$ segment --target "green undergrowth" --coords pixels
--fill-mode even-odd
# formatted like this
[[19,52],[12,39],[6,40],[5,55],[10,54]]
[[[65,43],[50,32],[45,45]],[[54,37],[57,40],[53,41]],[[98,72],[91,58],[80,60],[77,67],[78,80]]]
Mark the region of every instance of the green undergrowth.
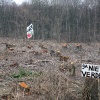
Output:
[[22,68],[18,70],[19,71],[11,75],[12,78],[21,78],[30,76],[31,77],[37,77],[41,75],[41,72],[33,72],[29,70],[26,70]]

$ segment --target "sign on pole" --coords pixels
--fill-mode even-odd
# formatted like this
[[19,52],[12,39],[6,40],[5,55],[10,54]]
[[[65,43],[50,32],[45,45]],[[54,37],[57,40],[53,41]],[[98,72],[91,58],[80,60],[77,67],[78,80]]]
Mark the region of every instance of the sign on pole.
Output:
[[81,70],[82,77],[87,77],[96,78],[100,78],[100,65],[86,64],[82,64],[82,72]]
[[31,24],[27,27],[26,31],[27,29],[27,37],[29,40],[32,36],[33,34],[34,36],[33,24]]

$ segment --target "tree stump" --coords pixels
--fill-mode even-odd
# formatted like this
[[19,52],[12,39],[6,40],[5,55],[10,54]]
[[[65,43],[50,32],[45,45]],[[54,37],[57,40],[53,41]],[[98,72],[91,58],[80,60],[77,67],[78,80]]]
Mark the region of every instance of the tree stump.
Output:
[[94,78],[90,78],[88,76],[85,80],[84,87],[82,100],[99,100],[98,91],[98,80]]

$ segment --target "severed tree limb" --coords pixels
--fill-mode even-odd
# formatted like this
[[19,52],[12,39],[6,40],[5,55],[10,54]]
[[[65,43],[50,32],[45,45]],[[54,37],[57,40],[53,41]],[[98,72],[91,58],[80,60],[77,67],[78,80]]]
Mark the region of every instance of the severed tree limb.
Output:
[[42,63],[47,62],[55,62],[52,60],[39,60],[33,63],[34,64],[35,64],[39,62],[44,62]]

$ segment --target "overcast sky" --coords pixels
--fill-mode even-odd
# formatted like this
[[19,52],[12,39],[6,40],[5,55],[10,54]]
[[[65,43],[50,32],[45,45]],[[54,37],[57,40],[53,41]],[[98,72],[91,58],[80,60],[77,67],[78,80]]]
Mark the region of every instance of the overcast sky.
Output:
[[25,1],[29,1],[27,0],[12,0],[16,2],[16,4],[21,4]]
[[[28,0],[12,0],[16,2],[16,4],[21,4],[25,1],[30,1]],[[83,1],[85,0],[81,0]],[[50,1],[51,0],[49,0],[49,1]]]

